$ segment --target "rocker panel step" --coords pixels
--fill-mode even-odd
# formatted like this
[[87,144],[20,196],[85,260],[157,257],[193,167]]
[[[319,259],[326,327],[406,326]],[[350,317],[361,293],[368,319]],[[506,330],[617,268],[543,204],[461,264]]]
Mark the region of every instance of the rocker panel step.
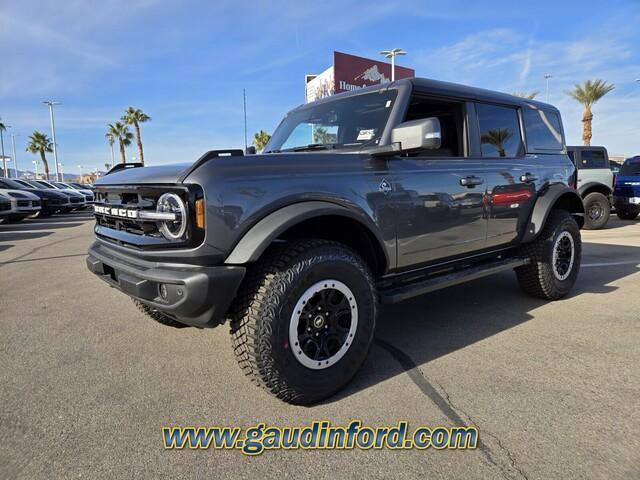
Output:
[[394,304],[416,296],[488,276],[504,271],[513,269],[530,263],[529,258],[522,258],[518,257],[494,261],[442,274],[424,279],[415,280],[408,284],[396,285],[391,285],[385,288],[381,286],[380,291],[381,304]]

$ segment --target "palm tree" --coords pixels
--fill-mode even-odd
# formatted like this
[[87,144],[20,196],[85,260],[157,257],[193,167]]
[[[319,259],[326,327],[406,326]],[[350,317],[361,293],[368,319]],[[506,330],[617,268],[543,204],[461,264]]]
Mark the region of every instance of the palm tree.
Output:
[[51,153],[53,150],[53,144],[51,140],[47,135],[36,130],[29,138],[29,141],[26,148],[26,151],[33,154],[40,154],[41,160],[44,166],[46,180],[49,180],[49,168],[45,153]]
[[117,141],[119,144],[121,159],[121,163],[126,163],[125,147],[131,145],[133,134],[129,131],[128,126],[121,122],[116,122],[112,124],[108,124],[107,133],[104,135],[108,142]]
[[505,157],[506,153],[504,148],[504,144],[513,136],[513,132],[512,132],[507,128],[500,128],[496,129],[491,129],[487,131],[487,133],[481,135],[481,144],[490,144],[496,147],[499,153],[499,157]]
[[258,151],[263,151],[271,137],[268,133],[262,130],[261,130],[255,134],[254,135],[253,143]]
[[534,91],[530,93],[524,92],[513,92],[512,95],[530,100],[533,100],[539,93],[538,91]]
[[144,165],[144,156],[141,138],[140,128],[139,124],[144,123],[151,120],[151,117],[147,115],[139,109],[129,106],[122,118],[123,122],[128,125],[133,125],[135,129],[137,145],[139,153],[140,162]]
[[584,110],[582,119],[583,125],[583,133],[582,138],[584,146],[590,146],[590,142],[592,137],[592,124],[593,116],[591,107],[600,99],[616,87],[612,84],[608,84],[602,80],[598,79],[594,81],[588,80],[582,85],[576,84],[573,90],[566,93],[584,106]]

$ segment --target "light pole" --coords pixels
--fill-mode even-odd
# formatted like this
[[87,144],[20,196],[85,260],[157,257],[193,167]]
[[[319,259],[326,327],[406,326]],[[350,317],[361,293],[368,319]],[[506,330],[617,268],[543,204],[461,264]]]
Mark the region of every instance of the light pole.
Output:
[[115,163],[114,154],[113,143],[110,143],[111,157],[111,167],[109,169],[114,167]]
[[546,81],[546,101],[548,104],[549,100],[549,79],[553,77],[552,76],[550,73],[546,73],[545,72],[544,77]]
[[55,133],[55,128],[53,107],[56,105],[61,105],[61,103],[50,100],[48,101],[42,101],[42,103],[49,106],[50,114],[50,118],[52,134],[53,148],[54,160],[56,167],[56,181],[61,181],[59,178],[59,167],[57,155],[57,147]]
[[82,165],[78,165],[79,171],[79,181],[81,180],[82,174]]
[[2,125],[0,128],[0,143],[1,151],[3,166],[3,173],[5,178],[9,178],[9,176],[7,170],[5,154],[4,149],[3,134],[3,130],[10,127],[9,125]]
[[37,161],[32,161],[33,165],[34,163],[35,171],[35,180],[39,179],[38,178],[38,165]]
[[389,51],[385,50],[379,53],[386,58],[391,58],[391,82],[395,81],[395,57],[401,55],[399,56],[407,55],[407,52],[399,48],[395,48]]
[[14,164],[15,178],[19,178],[18,171],[17,160],[16,151],[15,140],[16,134],[11,133],[12,142],[13,156]]
[[[57,163],[56,177],[56,181],[64,181],[63,172],[63,164],[60,162]],[[61,173],[58,175],[58,171]],[[61,178],[58,179],[58,176]]]

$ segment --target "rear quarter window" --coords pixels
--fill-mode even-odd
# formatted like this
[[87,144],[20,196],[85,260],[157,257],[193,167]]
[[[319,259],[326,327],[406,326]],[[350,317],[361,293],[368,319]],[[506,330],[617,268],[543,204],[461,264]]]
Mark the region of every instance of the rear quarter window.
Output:
[[600,150],[582,150],[580,153],[580,162],[579,169],[608,169],[609,167],[606,156],[604,151]]
[[560,118],[556,112],[530,107],[523,108],[523,115],[528,151],[538,151],[559,152],[563,151],[564,145]]
[[620,169],[619,176],[631,176],[640,175],[640,157],[637,158],[629,159],[625,161],[625,162]]

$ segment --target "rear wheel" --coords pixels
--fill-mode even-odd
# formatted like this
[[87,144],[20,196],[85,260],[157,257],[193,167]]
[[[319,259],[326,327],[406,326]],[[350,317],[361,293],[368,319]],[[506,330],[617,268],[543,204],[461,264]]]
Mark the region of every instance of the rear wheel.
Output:
[[619,218],[623,220],[633,220],[638,216],[639,212],[632,212],[628,210],[617,209],[616,213]]
[[578,225],[569,212],[562,210],[553,210],[549,215],[544,228],[540,235],[532,242],[523,247],[523,255],[529,258],[531,263],[516,269],[517,278],[521,288],[530,295],[549,300],[557,300],[567,295],[576,281],[580,266],[581,258],[581,237]]
[[243,372],[255,383],[282,400],[296,404],[312,404],[330,396],[345,385],[355,374],[365,359],[373,338],[376,315],[376,303],[375,288],[369,268],[355,252],[343,245],[321,240],[297,240],[271,249],[250,270],[239,295],[231,310],[231,330],[234,353]]
[[585,212],[585,221],[584,228],[590,230],[595,230],[603,228],[608,222],[610,214],[610,202],[604,194],[598,192],[594,192],[585,196],[583,200]]
[[134,303],[141,312],[145,314],[153,320],[163,325],[172,327],[177,328],[184,328],[188,326],[181,323],[169,316],[135,299],[132,299]]

